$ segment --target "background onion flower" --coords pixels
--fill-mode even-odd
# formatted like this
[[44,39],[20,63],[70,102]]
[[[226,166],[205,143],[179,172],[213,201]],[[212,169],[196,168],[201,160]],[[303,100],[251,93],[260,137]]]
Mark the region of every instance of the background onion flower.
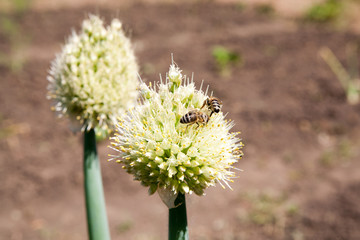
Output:
[[[241,149],[243,145],[236,133],[229,133],[234,123],[226,120],[223,113],[213,114],[208,123],[199,127],[195,124],[188,126],[180,123],[180,118],[192,109],[200,109],[203,104],[204,100],[208,98],[207,91],[196,90],[194,82],[182,76],[181,71],[176,65],[172,63],[165,81],[148,86],[144,83],[140,84],[142,103],[129,111],[127,115],[120,117],[116,128],[117,133],[113,140],[112,145],[120,154],[112,157],[121,163],[127,172],[134,175],[134,179],[140,181],[142,185],[149,187],[149,193],[153,194],[158,188],[160,195],[168,195],[168,191],[172,192],[175,197],[177,193],[195,193],[201,196],[207,187],[212,186],[217,182],[224,186],[229,186],[229,182],[235,177],[233,164],[243,155]],[[204,107],[203,113],[211,114]]]
[[124,35],[120,21],[116,19],[113,19],[110,26],[104,27],[103,22],[98,16],[90,15],[88,19],[83,22],[81,31],[78,33],[73,32],[54,61],[52,62],[48,77],[49,82],[48,89],[49,91],[48,98],[54,100],[54,109],[60,116],[67,115],[73,120],[78,121],[83,130],[98,127],[103,130],[107,130],[112,126],[116,116],[121,114],[127,109],[133,105],[138,95],[136,90],[139,84],[137,76],[138,66],[131,45],[130,40]]
[[96,152],[95,128],[99,137],[103,137],[109,133],[115,122],[115,116],[120,115],[135,103],[138,96],[137,91],[139,81],[137,76],[138,68],[132,48],[129,40],[124,34],[119,20],[113,19],[109,27],[104,27],[103,22],[100,18],[91,14],[88,19],[83,22],[80,33],[73,32],[63,47],[61,52],[51,64],[51,68],[48,77],[49,82],[48,89],[48,97],[54,101],[53,109],[61,116],[65,115],[70,117],[74,129],[74,121],[84,132],[84,183],[89,240],[110,240],[110,233],[108,225],[99,159]]

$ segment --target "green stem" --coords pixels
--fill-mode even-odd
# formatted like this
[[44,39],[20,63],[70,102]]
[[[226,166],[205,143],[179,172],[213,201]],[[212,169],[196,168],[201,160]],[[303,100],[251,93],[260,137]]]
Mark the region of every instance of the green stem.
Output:
[[110,240],[110,235],[108,225],[104,196],[102,182],[101,171],[99,161],[97,154],[96,145],[95,132],[93,128],[89,131],[84,131],[84,179],[85,195],[87,218],[89,238],[91,240]]
[[169,209],[169,232],[168,239],[171,240],[187,240],[189,239],[188,232],[187,221],[186,206],[185,195],[181,193],[179,193],[175,201],[175,205],[181,204],[178,207]]

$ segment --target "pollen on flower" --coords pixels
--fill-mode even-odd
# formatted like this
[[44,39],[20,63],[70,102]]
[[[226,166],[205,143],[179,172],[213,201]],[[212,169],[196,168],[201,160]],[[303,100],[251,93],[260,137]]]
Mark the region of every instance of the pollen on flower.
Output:
[[224,114],[220,112],[212,115],[209,124],[193,124],[187,126],[179,122],[180,118],[191,110],[201,108],[204,101],[208,98],[207,91],[197,90],[193,81],[189,79],[185,79],[176,65],[172,63],[166,76],[166,80],[148,86],[144,83],[140,84],[141,103],[130,112],[126,113],[116,127],[118,133],[113,140],[115,145],[114,149],[118,152],[117,159],[124,159],[121,163],[128,173],[133,174],[135,179],[141,182],[143,186],[148,186],[150,195],[160,189],[167,189],[175,194],[179,192],[186,193],[204,194],[205,189],[218,183],[223,187],[228,186],[234,176],[233,165],[242,155],[241,150],[233,151],[237,149],[241,149],[243,145],[237,134],[229,132],[234,123],[226,120]]
[[113,20],[110,26],[105,27],[102,20],[98,17],[94,15],[90,15],[82,24],[82,30],[78,33],[74,32],[67,40],[61,51],[52,62],[48,77],[49,82],[48,89],[48,98],[54,101],[53,109],[61,116],[68,116],[75,121],[81,124],[81,129],[99,128],[105,130],[112,128],[116,120],[116,116],[121,116],[130,107],[134,105],[138,96],[137,88],[140,83],[137,76],[138,68],[132,47],[130,41],[125,35],[122,30],[120,21],[116,19]]

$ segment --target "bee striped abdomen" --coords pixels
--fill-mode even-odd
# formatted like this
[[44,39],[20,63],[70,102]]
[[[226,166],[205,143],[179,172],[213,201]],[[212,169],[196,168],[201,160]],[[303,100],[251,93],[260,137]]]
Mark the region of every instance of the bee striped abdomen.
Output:
[[194,122],[196,119],[196,115],[190,111],[191,112],[189,112],[181,117],[180,119],[180,123],[181,123],[185,124]]
[[216,113],[219,113],[221,108],[221,106],[218,100],[216,99],[211,99],[209,105],[211,106],[211,110]]
[[184,124],[188,124],[201,123],[205,124],[209,121],[209,117],[208,115],[197,110],[191,110],[180,118],[180,123]]

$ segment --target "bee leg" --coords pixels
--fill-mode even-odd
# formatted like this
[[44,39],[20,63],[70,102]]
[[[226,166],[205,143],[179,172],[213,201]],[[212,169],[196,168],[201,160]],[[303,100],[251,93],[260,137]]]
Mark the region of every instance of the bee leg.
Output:
[[201,109],[206,105],[206,101],[208,100],[205,100],[201,108],[199,109]]
[[197,126],[196,129],[200,126],[198,122],[196,122]]
[[187,124],[185,131],[186,132],[189,126],[193,125],[195,123],[189,123],[191,124]]
[[209,117],[209,119],[214,112],[212,110]]

